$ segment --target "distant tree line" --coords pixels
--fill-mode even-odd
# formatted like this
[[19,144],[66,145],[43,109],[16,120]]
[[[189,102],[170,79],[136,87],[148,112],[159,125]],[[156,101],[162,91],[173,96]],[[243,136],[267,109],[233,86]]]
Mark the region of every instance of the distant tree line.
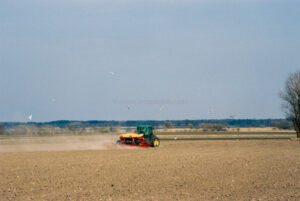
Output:
[[271,122],[271,127],[274,127],[280,129],[293,129],[293,125],[292,121],[284,120],[282,121],[275,121]]
[[226,131],[226,126],[225,126],[222,124],[214,124],[211,123],[207,124],[202,124],[203,131]]
[[0,126],[0,135],[4,135],[5,133],[5,129],[3,125],[1,123]]
[[[219,120],[178,120],[156,121],[152,120],[144,121],[95,121],[97,120],[89,121],[74,121],[64,120],[48,122],[30,122],[26,123],[22,122],[1,122],[2,128],[2,132],[6,129],[10,129],[19,126],[47,127],[50,128],[56,127],[61,128],[69,128],[70,130],[79,128],[98,127],[135,127],[138,125],[152,125],[156,128],[199,128],[206,124],[210,125],[214,123],[214,126],[219,125],[224,125],[221,127],[272,127],[270,126],[277,127],[286,127],[287,124],[285,119],[223,119]],[[0,131],[1,133],[1,126]]]

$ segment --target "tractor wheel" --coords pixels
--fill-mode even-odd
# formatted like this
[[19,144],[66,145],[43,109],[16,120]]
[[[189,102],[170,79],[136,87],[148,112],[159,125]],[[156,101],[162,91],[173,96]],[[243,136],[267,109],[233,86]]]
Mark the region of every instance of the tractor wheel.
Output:
[[160,143],[160,142],[159,138],[155,138],[152,142],[152,144],[151,142],[152,147],[159,147]]
[[118,140],[117,139],[116,144],[123,144],[125,143],[120,140]]

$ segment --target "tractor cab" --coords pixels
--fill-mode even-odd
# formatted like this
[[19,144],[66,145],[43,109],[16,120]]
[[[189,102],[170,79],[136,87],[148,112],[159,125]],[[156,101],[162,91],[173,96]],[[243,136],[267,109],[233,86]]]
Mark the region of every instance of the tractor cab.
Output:
[[139,125],[141,126],[137,126],[137,131],[136,129],[137,134],[143,134],[145,136],[149,136],[153,134],[153,128],[152,126],[144,125]]

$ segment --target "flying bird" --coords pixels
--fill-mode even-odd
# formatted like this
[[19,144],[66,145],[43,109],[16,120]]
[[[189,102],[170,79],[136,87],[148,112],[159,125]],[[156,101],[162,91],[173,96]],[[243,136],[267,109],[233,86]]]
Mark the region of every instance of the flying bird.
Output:
[[130,105],[127,105],[127,109],[130,110]]
[[28,117],[28,120],[31,121],[32,119],[32,115],[31,113]]
[[116,74],[113,72],[109,72],[110,75],[114,76]]

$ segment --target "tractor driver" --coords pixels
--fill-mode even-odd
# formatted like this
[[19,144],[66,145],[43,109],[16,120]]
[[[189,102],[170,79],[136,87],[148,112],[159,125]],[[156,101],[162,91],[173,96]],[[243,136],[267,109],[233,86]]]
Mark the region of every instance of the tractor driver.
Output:
[[149,134],[144,130],[142,130],[142,133],[147,136]]

